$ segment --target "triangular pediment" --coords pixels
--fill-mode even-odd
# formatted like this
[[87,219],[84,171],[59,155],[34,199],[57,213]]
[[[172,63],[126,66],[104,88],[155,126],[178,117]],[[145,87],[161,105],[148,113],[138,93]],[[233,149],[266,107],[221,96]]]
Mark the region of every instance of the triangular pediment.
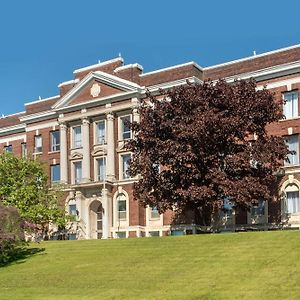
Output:
[[58,109],[90,102],[98,99],[99,100],[104,99],[111,96],[118,95],[126,94],[129,92],[138,92],[143,89],[137,84],[110,74],[105,73],[100,71],[96,71],[89,74],[78,83],[65,95],[56,103],[51,107],[54,109]]

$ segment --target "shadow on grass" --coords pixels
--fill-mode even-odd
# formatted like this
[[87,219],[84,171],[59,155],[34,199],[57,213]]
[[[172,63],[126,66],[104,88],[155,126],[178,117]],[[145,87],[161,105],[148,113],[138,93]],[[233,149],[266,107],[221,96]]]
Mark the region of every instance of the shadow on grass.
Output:
[[12,264],[18,264],[25,263],[26,259],[37,254],[45,251],[45,248],[35,248],[23,247],[19,247],[15,249],[15,250],[5,262],[0,262],[0,268],[2,267],[6,267]]

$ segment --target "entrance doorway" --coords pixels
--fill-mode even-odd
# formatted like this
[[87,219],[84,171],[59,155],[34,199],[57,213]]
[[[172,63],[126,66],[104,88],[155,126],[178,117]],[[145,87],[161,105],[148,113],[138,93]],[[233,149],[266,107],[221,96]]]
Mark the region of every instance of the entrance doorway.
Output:
[[103,222],[103,210],[101,202],[97,200],[96,200],[92,202],[90,206],[90,234],[92,239],[100,239],[102,238]]

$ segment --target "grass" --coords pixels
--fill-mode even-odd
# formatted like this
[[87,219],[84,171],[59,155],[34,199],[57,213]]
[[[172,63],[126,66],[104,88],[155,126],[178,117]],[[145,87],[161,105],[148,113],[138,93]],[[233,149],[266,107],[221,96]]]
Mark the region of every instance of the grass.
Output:
[[57,241],[32,244],[29,250],[34,254],[0,269],[0,299],[16,300],[21,299],[39,300],[50,299],[70,299],[74,300],[103,299],[288,299],[300,299],[300,231],[278,231],[276,232],[264,232],[221,234],[157,238],[77,241]]

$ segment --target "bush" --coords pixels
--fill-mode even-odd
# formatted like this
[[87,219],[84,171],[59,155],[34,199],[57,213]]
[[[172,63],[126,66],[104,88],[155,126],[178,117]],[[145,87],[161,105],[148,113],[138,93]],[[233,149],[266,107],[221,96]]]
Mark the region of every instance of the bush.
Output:
[[17,254],[17,247],[23,243],[24,239],[24,234],[22,226],[22,220],[16,208],[10,207],[5,207],[0,204],[0,266],[14,259]]

